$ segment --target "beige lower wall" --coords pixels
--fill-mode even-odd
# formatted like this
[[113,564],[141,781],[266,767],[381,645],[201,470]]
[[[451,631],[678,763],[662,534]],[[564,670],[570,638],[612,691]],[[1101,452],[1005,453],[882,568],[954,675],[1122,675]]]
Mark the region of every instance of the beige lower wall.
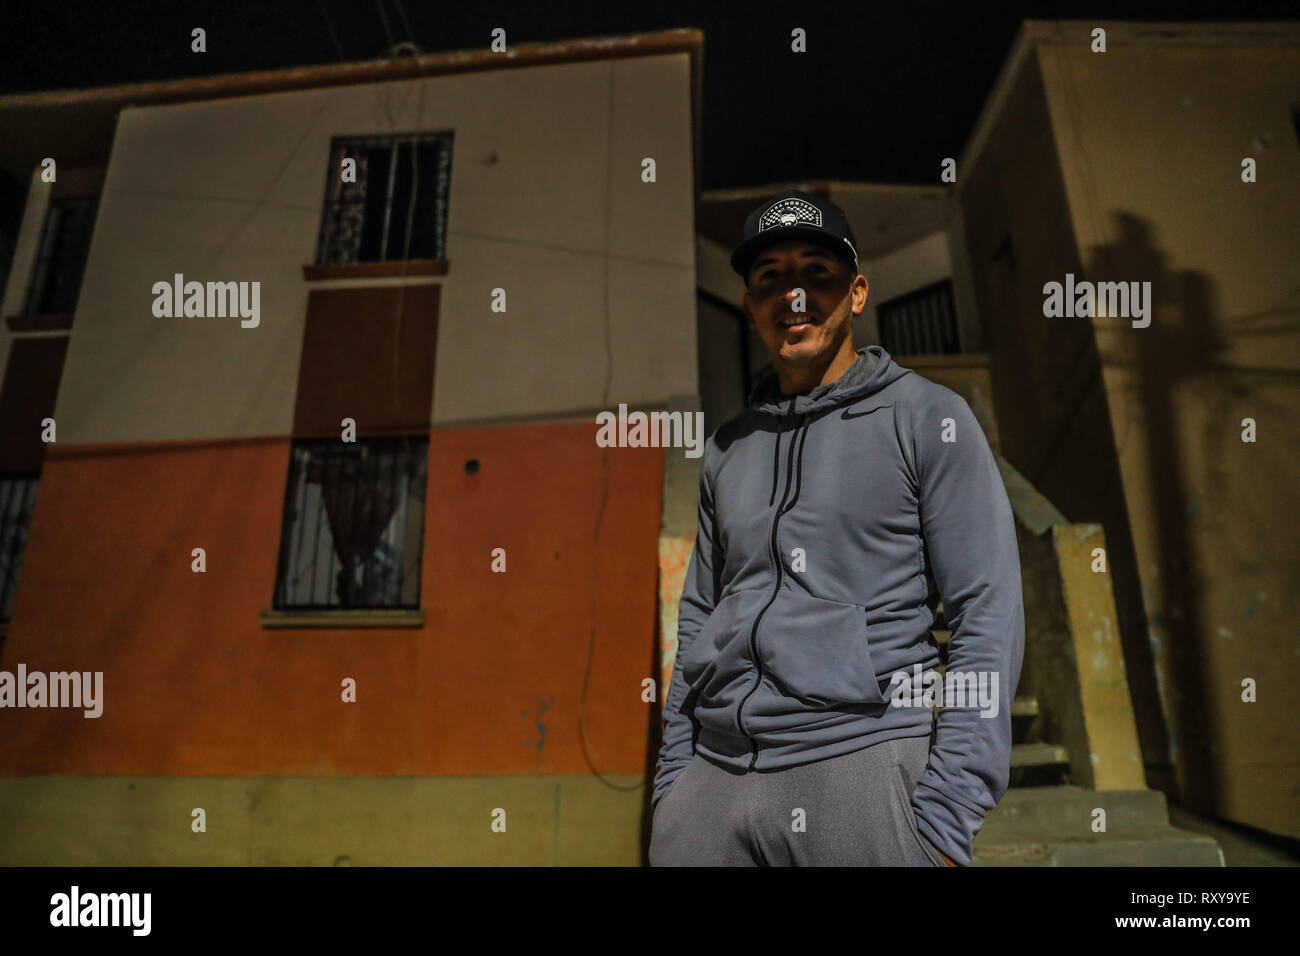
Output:
[[[214,777],[52,776],[0,778],[0,866],[192,865],[197,866],[288,865],[641,866],[644,779],[636,775],[610,774],[606,783],[590,775],[450,777]],[[206,811],[206,833],[191,832],[192,810],[197,807]],[[505,832],[493,832],[493,810],[505,809]]]

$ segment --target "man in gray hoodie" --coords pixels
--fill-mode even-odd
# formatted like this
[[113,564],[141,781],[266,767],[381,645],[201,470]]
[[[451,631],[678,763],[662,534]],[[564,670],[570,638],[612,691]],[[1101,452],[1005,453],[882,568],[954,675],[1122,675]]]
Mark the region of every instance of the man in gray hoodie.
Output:
[[[791,189],[753,210],[730,264],[746,281],[744,312],[772,355],[772,373],[756,384],[747,410],[707,439],[699,477],[699,528],[680,603],[676,657],[664,711],[664,735],[653,790],[652,865],[970,865],[974,836],[1008,785],[1012,701],[1021,669],[1024,629],[1019,560],[1010,504],[985,437],[963,398],[897,364],[878,346],[854,349],[851,321],[866,305],[868,282],[859,272],[853,234],[842,211],[831,202]],[[944,679],[934,671],[940,652],[930,632],[940,600],[951,635]]]

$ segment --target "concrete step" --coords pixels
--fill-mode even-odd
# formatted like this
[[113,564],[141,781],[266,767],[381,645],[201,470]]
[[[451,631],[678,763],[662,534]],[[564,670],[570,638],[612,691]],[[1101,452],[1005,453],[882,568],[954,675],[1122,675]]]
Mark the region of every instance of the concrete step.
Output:
[[1010,788],[984,821],[980,834],[992,840],[1016,842],[1023,834],[1050,835],[1065,839],[1091,839],[1095,809],[1104,809],[1107,834],[1113,835],[1145,831],[1169,826],[1166,797],[1159,789],[1100,791],[1074,786]]
[[1225,865],[1222,850],[1212,838],[1168,826],[1119,836],[1097,835],[1095,840],[1063,840],[1046,835],[1035,837],[1028,835],[1016,843],[1001,843],[985,840],[983,833],[978,834],[973,846],[972,866],[1060,866],[1111,867],[1122,866],[1221,867]]
[[1069,764],[1069,755],[1066,749],[1057,745],[1043,742],[1013,744],[1011,749],[1010,766],[1013,769],[1032,767],[1049,767]]
[[1039,712],[1037,699],[1032,697],[1017,697],[1013,699],[1012,708],[1012,718],[1037,716]]
[[1025,739],[1030,733],[1033,728],[1039,712],[1037,698],[1027,697],[1015,697],[1011,704],[1012,728],[1012,739],[1013,747],[1037,741],[1029,741]]
[[[973,865],[1004,866],[1224,866],[1223,854],[1217,842],[1210,837],[1169,826],[1165,795],[1157,790],[1096,791],[1072,786],[1009,789],[995,809],[988,815],[974,843]],[[1092,832],[1096,809],[1105,809],[1105,833]]]

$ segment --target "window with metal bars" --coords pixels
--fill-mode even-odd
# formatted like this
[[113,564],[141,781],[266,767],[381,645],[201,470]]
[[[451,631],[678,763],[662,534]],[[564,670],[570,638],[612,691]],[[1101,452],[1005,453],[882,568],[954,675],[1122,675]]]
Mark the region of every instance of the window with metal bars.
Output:
[[277,578],[273,606],[276,610],[389,609],[419,608],[428,436],[397,436],[343,442],[338,439],[295,439],[292,447]]
[[951,280],[944,280],[887,301],[876,308],[882,348],[893,355],[957,354],[961,351],[954,305]]
[[75,310],[85,266],[98,204],[98,197],[53,198],[48,209],[28,292],[25,315],[37,315],[71,313]]
[[0,621],[9,622],[17,587],[18,577],[24,554],[39,481],[39,473],[9,474],[0,475]]
[[[333,138],[316,264],[327,265],[418,259],[444,259],[453,133],[350,137]],[[343,162],[351,158],[355,163],[355,181],[342,181]]]

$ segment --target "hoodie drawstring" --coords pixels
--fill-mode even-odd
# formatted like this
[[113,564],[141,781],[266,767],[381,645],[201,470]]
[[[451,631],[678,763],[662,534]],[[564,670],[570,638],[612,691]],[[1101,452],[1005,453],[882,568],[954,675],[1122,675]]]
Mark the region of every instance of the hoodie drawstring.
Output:
[[778,429],[774,451],[774,456],[772,472],[772,486],[769,497],[769,508],[774,504],[779,470],[779,457],[784,416],[778,416]]
[[[778,414],[778,429],[774,451],[773,470],[773,482],[769,497],[769,508],[775,503],[775,492],[777,487],[780,468],[779,461],[780,446],[784,423],[784,418],[788,415],[793,415],[793,410],[797,396],[791,396],[785,414]],[[785,495],[788,491],[788,483],[787,492],[783,493],[782,507],[784,507]],[[792,438],[791,454],[794,450]],[[786,471],[789,472],[789,466]]]
[[798,450],[796,456],[796,478],[794,495],[784,507],[781,514],[786,513],[793,509],[800,496],[801,486],[803,452],[807,434],[811,423],[811,417],[802,422],[802,430],[795,436],[798,440]]

